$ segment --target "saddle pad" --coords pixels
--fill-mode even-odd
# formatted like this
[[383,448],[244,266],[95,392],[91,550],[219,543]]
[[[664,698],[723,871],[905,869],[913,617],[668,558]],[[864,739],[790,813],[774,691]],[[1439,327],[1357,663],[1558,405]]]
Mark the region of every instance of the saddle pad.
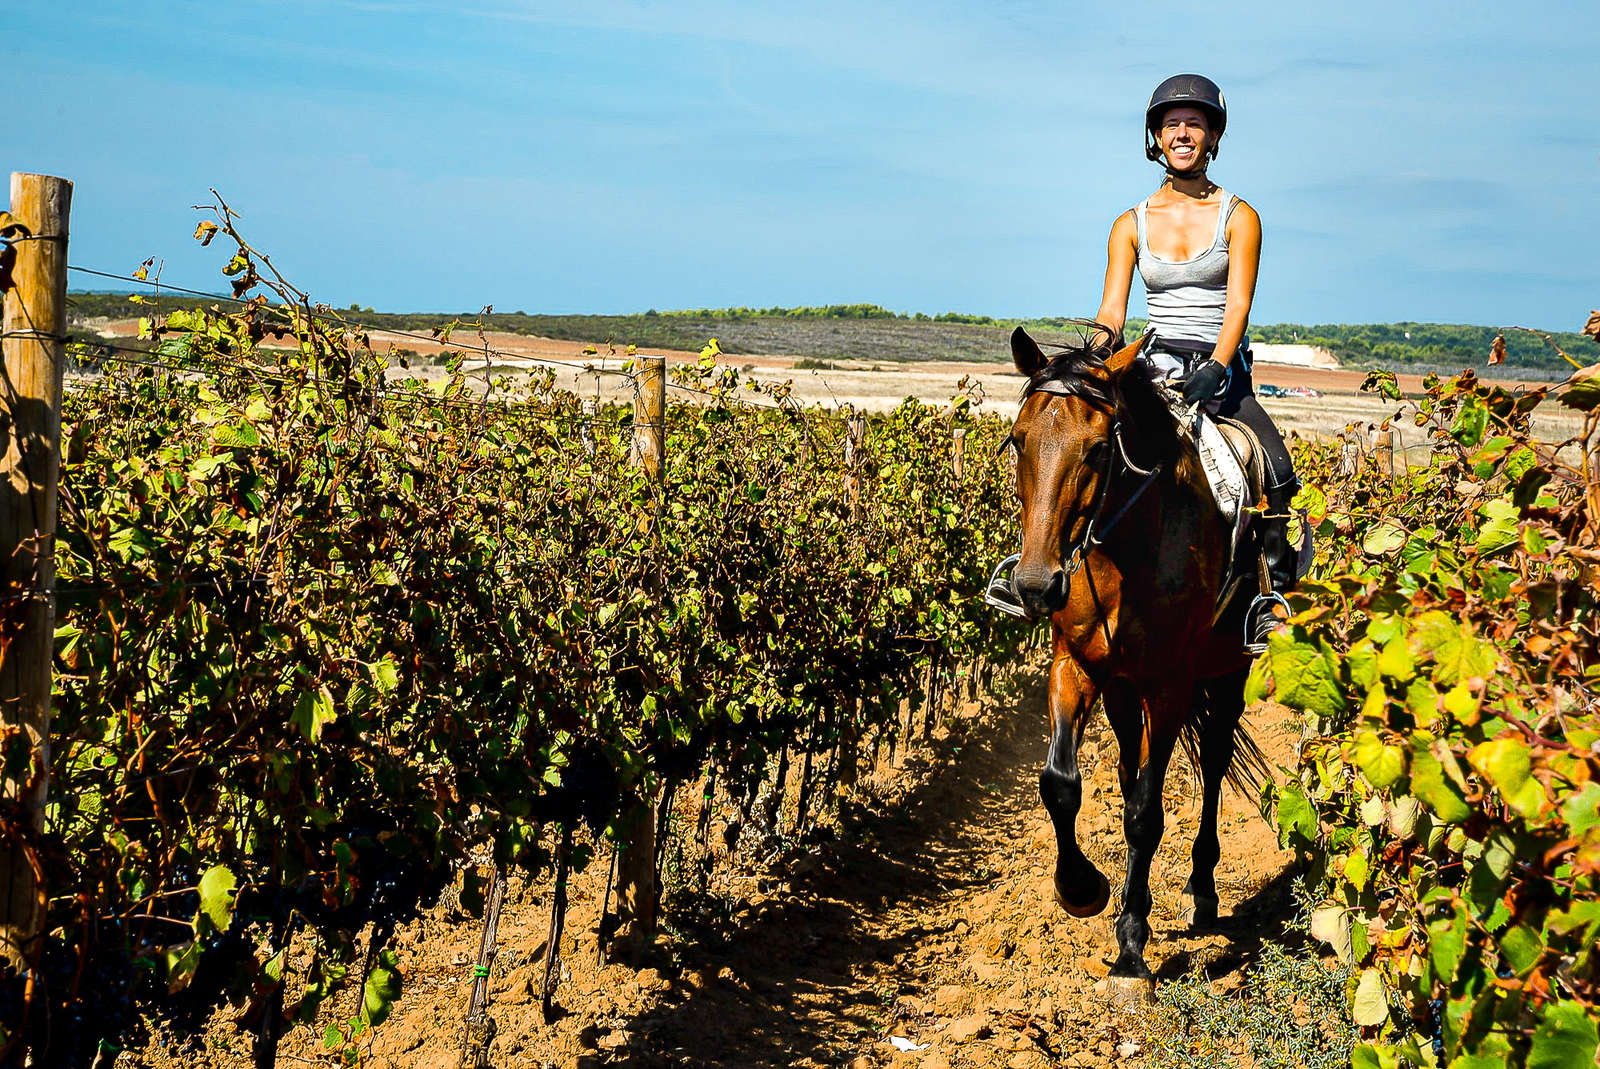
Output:
[[1230,525],[1236,525],[1249,490],[1249,479],[1245,468],[1235,451],[1225,439],[1222,431],[1210,416],[1202,415],[1199,420],[1195,441],[1205,474],[1220,511]]

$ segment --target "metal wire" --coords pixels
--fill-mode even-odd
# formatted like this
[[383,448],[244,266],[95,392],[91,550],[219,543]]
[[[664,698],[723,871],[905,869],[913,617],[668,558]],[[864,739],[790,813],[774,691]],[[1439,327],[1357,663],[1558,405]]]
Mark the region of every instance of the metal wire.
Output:
[[[634,372],[596,366],[592,363],[513,353],[487,346],[454,346],[433,335],[424,335],[396,328],[360,328],[359,333],[367,334],[376,331],[466,353],[482,354],[557,367],[575,368],[588,373],[617,375],[632,379]],[[242,305],[249,304],[260,298],[244,298],[191,289],[131,275],[121,275],[69,264],[68,270],[105,278],[135,283],[179,293]],[[301,311],[316,321],[337,325],[346,330],[357,331],[357,327],[341,317],[309,310]],[[265,310],[287,315],[286,306],[263,303]]]

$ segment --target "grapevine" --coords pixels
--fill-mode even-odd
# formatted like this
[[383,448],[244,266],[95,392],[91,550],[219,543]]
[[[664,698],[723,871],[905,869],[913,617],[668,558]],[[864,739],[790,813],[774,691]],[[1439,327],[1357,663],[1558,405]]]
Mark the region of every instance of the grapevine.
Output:
[[[1281,840],[1301,853],[1321,900],[1311,930],[1353,971],[1349,1005],[1367,1041],[1355,1050],[1356,1066],[1589,1065],[1595,1058],[1600,988],[1600,710],[1593,697],[1600,670],[1600,528],[1597,364],[1556,385],[1512,393],[1466,373],[1450,382],[1429,377],[1424,397],[1402,399],[1391,375],[1373,373],[1367,386],[1397,403],[1395,419],[1410,418],[1435,443],[1428,466],[1393,478],[1372,463],[1351,477],[1340,474],[1333,448],[1309,442],[1297,458],[1308,479],[1299,500],[1325,547],[1319,576],[1300,591],[1299,612],[1273,640],[1251,679],[1253,697],[1269,694],[1308,716],[1297,776],[1274,793]],[[1540,405],[1556,402],[1584,413],[1583,434],[1558,447],[1532,439],[1527,418]]]
[[[1009,551],[1009,479],[995,449],[1008,427],[959,397],[944,411],[911,401],[870,420],[862,456],[846,465],[840,414],[796,406],[781,385],[758,397],[714,356],[679,371],[666,426],[666,472],[658,482],[629,461],[632,413],[616,405],[586,408],[547,372],[489,381],[456,352],[442,381],[417,377],[348,322],[294,288],[239,233],[222,203],[204,241],[222,234],[237,246],[226,269],[240,301],[152,315],[142,323],[144,353],[76,352],[96,372],[70,385],[63,412],[50,829],[45,858],[57,1014],[82,1015],[97,994],[84,976],[130,975],[137,995],[167,998],[201,982],[248,992],[244,1021],[265,1034],[355,990],[360,1012],[329,1027],[328,1047],[345,1053],[404,990],[394,957],[355,948],[357,920],[419,895],[476,856],[545,879],[575,826],[614,839],[629,808],[712,770],[731,798],[752,797],[776,754],[805,762],[808,789],[830,797],[869,733],[900,730],[901,710],[933,680],[1017,659],[1027,633],[981,608],[985,565]],[[963,478],[951,472],[949,440],[959,426],[970,444]],[[295,941],[313,951],[309,968],[290,969]],[[591,852],[574,848],[559,861],[581,869]]]

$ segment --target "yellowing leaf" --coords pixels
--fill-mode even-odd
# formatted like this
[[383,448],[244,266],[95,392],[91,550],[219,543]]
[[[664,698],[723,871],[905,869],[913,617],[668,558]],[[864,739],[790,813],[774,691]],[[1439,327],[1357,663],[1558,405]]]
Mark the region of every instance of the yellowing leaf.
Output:
[[1393,520],[1386,519],[1380,521],[1367,530],[1362,542],[1362,551],[1370,556],[1381,557],[1394,553],[1404,545],[1407,539],[1406,531],[1399,523]]
[[1531,775],[1531,753],[1527,745],[1519,739],[1506,737],[1482,743],[1469,752],[1467,762],[1498,790],[1508,805],[1525,817],[1536,816],[1541,810],[1545,797],[1544,789]]
[[1313,937],[1329,945],[1340,961],[1347,964],[1352,963],[1351,918],[1348,910],[1338,905],[1328,905],[1313,910],[1310,920],[1310,930]]
[[1368,968],[1361,971],[1352,1003],[1353,1018],[1357,1024],[1366,1027],[1378,1026],[1388,1020],[1389,1013],[1387,995],[1380,975],[1376,969]]

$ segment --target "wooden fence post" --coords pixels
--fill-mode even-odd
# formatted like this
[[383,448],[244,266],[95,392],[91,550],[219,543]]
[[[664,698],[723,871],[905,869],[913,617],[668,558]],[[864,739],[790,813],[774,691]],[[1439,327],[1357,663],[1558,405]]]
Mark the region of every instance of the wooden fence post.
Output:
[[1380,472],[1392,481],[1395,476],[1395,460],[1393,434],[1386,424],[1374,433],[1372,441],[1374,459]]
[[664,467],[665,447],[665,357],[640,356],[635,379],[634,427],[633,448],[635,462],[641,466],[650,478],[660,481]]
[[952,445],[951,464],[953,477],[958,486],[962,482],[964,474],[964,465],[965,443],[967,432],[965,428],[956,427],[952,431]]
[[[649,792],[624,816],[624,841],[620,844],[617,865],[617,912],[619,923],[618,939],[636,950],[647,944],[654,934],[656,922],[656,859],[654,792]],[[660,500],[665,467],[665,357],[640,356],[636,374],[632,457],[658,485],[652,531],[660,516]]]
[[1339,467],[1340,475],[1353,476],[1360,471],[1364,458],[1364,445],[1365,433],[1359,424],[1349,424],[1339,437],[1341,441]]
[[866,429],[866,420],[864,416],[850,416],[847,423],[847,433],[844,444],[844,460],[848,473],[845,480],[845,490],[851,523],[859,519],[860,468],[862,463]]
[[54,623],[55,541],[62,379],[65,360],[67,245],[72,183],[62,178],[13,172],[10,182],[10,219],[0,219],[13,241],[14,260],[4,272],[3,373],[0,377],[0,546],[0,745],[4,771],[0,773],[0,826],[17,820],[0,847],[0,959],[21,971],[38,958],[47,895],[37,876],[31,841],[43,830],[48,781],[51,669]]
[[593,399],[584,399],[581,404],[582,416],[582,421],[580,425],[580,439],[586,455],[592,459],[597,455],[597,446],[594,434],[594,426],[598,416],[598,402]]

